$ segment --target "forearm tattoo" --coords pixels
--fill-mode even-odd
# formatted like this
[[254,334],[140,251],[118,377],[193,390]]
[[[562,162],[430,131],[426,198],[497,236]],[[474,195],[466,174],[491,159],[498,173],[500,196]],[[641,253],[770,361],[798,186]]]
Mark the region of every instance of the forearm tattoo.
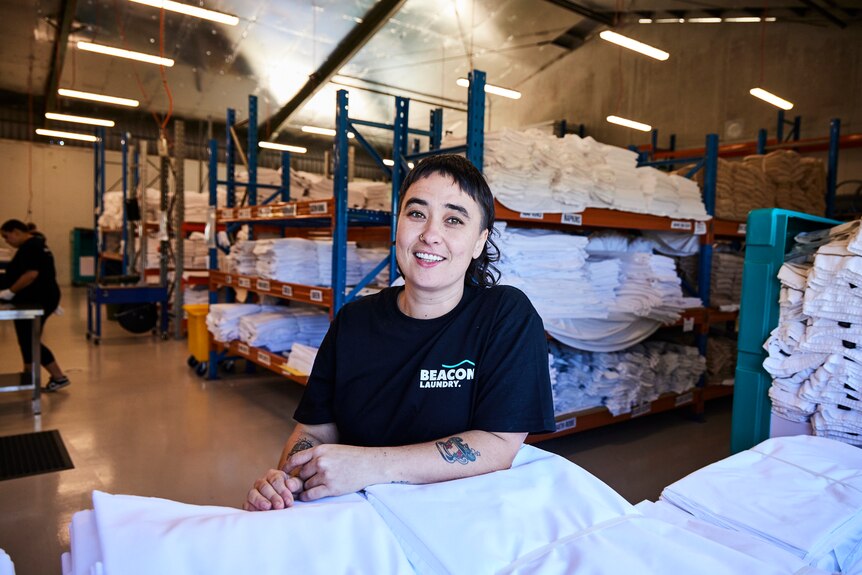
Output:
[[467,443],[460,437],[452,437],[447,440],[436,442],[436,445],[443,459],[448,463],[458,463],[465,465],[476,460],[480,453],[479,451],[471,449]]
[[301,437],[295,444],[289,453],[288,458],[293,455],[299,452],[304,450],[311,449],[313,446],[312,442],[306,437]]

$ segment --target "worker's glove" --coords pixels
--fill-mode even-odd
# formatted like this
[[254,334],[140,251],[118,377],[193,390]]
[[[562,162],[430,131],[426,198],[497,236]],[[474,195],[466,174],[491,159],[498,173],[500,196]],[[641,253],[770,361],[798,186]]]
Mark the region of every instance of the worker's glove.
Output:
[[0,291],[0,300],[5,301],[9,301],[13,299],[15,295],[11,290],[8,289]]

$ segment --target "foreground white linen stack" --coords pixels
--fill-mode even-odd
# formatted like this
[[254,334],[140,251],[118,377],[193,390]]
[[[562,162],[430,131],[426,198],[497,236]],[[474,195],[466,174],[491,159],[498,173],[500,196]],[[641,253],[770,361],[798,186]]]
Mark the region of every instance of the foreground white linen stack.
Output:
[[280,306],[265,312],[245,315],[239,318],[239,340],[256,347],[265,347],[274,353],[290,350],[294,342],[318,347],[329,327],[329,314],[320,308],[298,305]]
[[262,312],[262,306],[255,304],[232,304],[224,303],[210,305],[206,321],[208,331],[213,334],[215,340],[221,342],[228,342],[239,338],[239,322],[240,318],[246,315],[258,313]]
[[8,554],[0,548],[0,575],[15,575],[15,571],[14,564]]
[[485,135],[484,173],[495,196],[502,204],[514,211],[552,213],[580,212],[589,207],[610,209],[702,220],[708,219],[697,184],[652,168],[636,168],[637,152],[599,143],[593,139],[570,135],[560,138],[536,129],[521,132],[505,129]]
[[[862,446],[862,354],[858,349],[862,342],[862,295],[856,286],[862,285],[862,234],[859,222],[855,221],[824,231],[799,236],[794,253],[801,254],[800,259],[783,264],[778,276],[782,284],[779,323],[764,345],[769,355],[762,365],[774,378],[769,393],[775,414],[795,422],[811,422],[815,434]],[[817,249],[812,263],[803,250]]]
[[798,436],[770,439],[749,450],[737,454],[699,470],[664,489],[660,498],[699,518],[716,525],[750,534],[790,552],[814,567],[835,572],[853,572],[862,557],[862,450],[829,439],[810,436]]
[[554,342],[550,343],[552,359],[552,386],[555,413],[559,415],[598,406],[605,406],[614,416],[629,412],[636,407],[652,401],[665,393],[683,393],[695,387],[706,368],[706,359],[698,353],[698,348],[657,341],[648,341],[619,352],[601,353],[580,351]]

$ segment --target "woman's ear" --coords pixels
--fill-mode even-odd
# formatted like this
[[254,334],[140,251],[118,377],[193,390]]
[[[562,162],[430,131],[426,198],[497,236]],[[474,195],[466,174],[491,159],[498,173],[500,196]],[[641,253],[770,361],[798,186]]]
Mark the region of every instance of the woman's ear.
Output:
[[476,259],[481,255],[489,236],[489,231],[486,229],[481,232],[481,233],[474,247],[474,250],[472,255],[472,259]]

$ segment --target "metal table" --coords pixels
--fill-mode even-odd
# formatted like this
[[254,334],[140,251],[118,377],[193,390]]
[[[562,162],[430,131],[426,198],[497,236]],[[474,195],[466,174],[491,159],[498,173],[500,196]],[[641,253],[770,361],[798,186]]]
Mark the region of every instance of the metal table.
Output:
[[41,403],[40,399],[41,385],[41,357],[40,353],[41,347],[40,337],[41,333],[41,323],[40,319],[44,314],[44,309],[28,306],[17,306],[5,303],[0,305],[0,321],[9,320],[29,320],[32,324],[32,336],[31,340],[32,352],[32,359],[30,381],[29,385],[22,385],[20,373],[8,374],[0,374],[0,392],[8,392],[33,390],[32,407],[34,415],[41,414]]

